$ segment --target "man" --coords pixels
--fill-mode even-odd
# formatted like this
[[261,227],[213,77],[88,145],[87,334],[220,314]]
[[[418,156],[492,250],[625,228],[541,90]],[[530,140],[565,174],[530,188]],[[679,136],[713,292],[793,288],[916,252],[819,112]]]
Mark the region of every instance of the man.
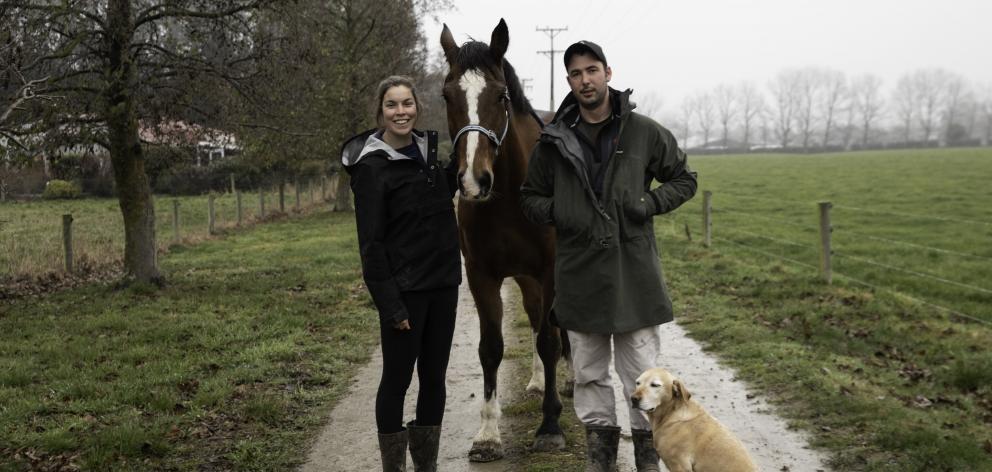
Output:
[[[567,48],[564,57],[571,94],[563,101],[552,122],[544,130],[530,158],[528,174],[521,188],[521,202],[525,215],[534,222],[555,226],[557,237],[556,268],[556,297],[553,310],[558,325],[567,331],[575,377],[574,403],[577,415],[586,426],[588,471],[615,471],[619,434],[609,367],[612,339],[616,356],[615,364],[628,403],[638,375],[655,364],[660,346],[659,325],[673,320],[672,306],[661,273],[652,217],[675,209],[695,195],[696,175],[688,169],[685,155],[670,132],[650,118],[633,112],[630,89],[622,93],[607,86],[613,75],[600,46],[588,41],[580,41]],[[639,411],[631,410],[630,416],[637,471],[659,471],[648,420]],[[663,183],[652,191],[651,180]]]

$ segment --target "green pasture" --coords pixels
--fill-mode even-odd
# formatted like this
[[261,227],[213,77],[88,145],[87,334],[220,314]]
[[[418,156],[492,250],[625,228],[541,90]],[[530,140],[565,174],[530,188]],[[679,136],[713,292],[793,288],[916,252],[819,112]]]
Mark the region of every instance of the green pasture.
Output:
[[85,470],[89,471],[290,470],[305,459],[309,442],[321,427],[332,402],[346,391],[354,371],[365,363],[378,338],[378,319],[361,282],[353,215],[319,212],[302,218],[277,221],[193,246],[176,246],[160,261],[168,285],[163,289],[138,286],[123,290],[97,284],[35,298],[0,302],[0,471],[45,470]]
[[[76,267],[99,266],[122,260],[124,240],[123,221],[117,198],[88,198],[76,200],[13,202],[0,203],[0,280],[12,276],[34,276],[61,271],[64,263],[62,216],[70,213],[74,219],[72,225],[74,258]],[[173,224],[174,202],[179,202],[179,242],[192,243],[208,237],[208,195],[175,197],[159,195],[155,197],[156,237],[160,248],[164,249],[176,242]],[[262,196],[257,192],[242,192],[242,224],[250,224],[260,219],[261,201],[264,197],[266,217],[279,211],[278,191],[267,190]],[[220,231],[237,226],[237,199],[234,193],[214,194],[215,231]],[[310,188],[301,185],[300,207],[308,207],[321,202],[320,185],[313,185],[312,201]],[[285,212],[294,211],[296,203],[295,188],[288,185],[284,199]]]
[[896,292],[992,323],[992,186],[987,182],[992,173],[992,148],[976,149],[934,149],[806,155],[764,155],[690,156],[690,165],[699,172],[700,191],[697,197],[665,222],[683,228],[687,224],[696,241],[702,238],[702,190],[712,191],[712,221],[713,247],[755,260],[785,258],[805,273],[818,274],[820,263],[819,201],[831,201],[833,269],[836,278]]

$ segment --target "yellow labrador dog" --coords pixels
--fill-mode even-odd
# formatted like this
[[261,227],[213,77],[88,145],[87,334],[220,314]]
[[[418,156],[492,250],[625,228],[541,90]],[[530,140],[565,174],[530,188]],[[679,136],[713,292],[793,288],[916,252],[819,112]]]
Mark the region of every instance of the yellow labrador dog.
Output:
[[636,389],[630,398],[632,406],[646,412],[651,423],[655,449],[670,472],[757,472],[757,468],[740,441],[695,401],[691,399],[691,395],[682,383],[666,370],[659,368],[654,368],[646,371],[638,377]]

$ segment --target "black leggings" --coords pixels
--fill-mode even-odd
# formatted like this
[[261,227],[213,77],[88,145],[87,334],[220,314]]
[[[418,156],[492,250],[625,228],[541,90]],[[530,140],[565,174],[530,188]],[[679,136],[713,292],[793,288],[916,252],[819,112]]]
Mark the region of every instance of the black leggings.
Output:
[[379,434],[389,434],[403,431],[403,410],[406,393],[411,382],[415,361],[419,380],[419,391],[416,408],[416,421],[418,425],[431,426],[441,425],[446,397],[445,374],[448,363],[455,322],[458,291],[457,286],[433,290],[401,293],[409,315],[410,330],[399,330],[391,326],[381,326],[383,369],[376,400],[376,421]]

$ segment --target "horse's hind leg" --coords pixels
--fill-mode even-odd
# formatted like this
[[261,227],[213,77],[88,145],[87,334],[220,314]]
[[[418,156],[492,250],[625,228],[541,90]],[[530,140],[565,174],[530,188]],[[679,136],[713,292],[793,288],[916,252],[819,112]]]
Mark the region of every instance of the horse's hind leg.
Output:
[[524,309],[527,314],[532,331],[532,362],[531,377],[526,387],[526,391],[530,393],[543,393],[545,388],[545,373],[544,364],[538,352],[538,341],[543,305],[541,286],[529,277],[521,276],[514,278],[521,290]]
[[499,366],[502,360],[504,347],[502,331],[502,319],[503,315],[502,302],[500,295],[501,279],[478,273],[467,267],[466,272],[470,288],[477,308],[480,324],[480,342],[478,352],[483,371],[484,385],[484,396],[481,411],[481,427],[474,439],[469,455],[470,461],[477,462],[488,462],[501,459],[504,455],[499,428],[499,420],[501,416],[501,409],[497,395],[497,375]]
[[537,333],[537,350],[544,368],[544,396],[542,404],[543,421],[537,431],[533,449],[537,451],[550,451],[562,449],[565,445],[564,437],[559,424],[559,418],[563,408],[556,388],[556,371],[557,361],[561,354],[561,346],[557,328],[550,324],[550,301],[546,299],[544,286],[535,279],[528,277],[517,277],[515,279],[520,287],[524,301],[524,306]]

